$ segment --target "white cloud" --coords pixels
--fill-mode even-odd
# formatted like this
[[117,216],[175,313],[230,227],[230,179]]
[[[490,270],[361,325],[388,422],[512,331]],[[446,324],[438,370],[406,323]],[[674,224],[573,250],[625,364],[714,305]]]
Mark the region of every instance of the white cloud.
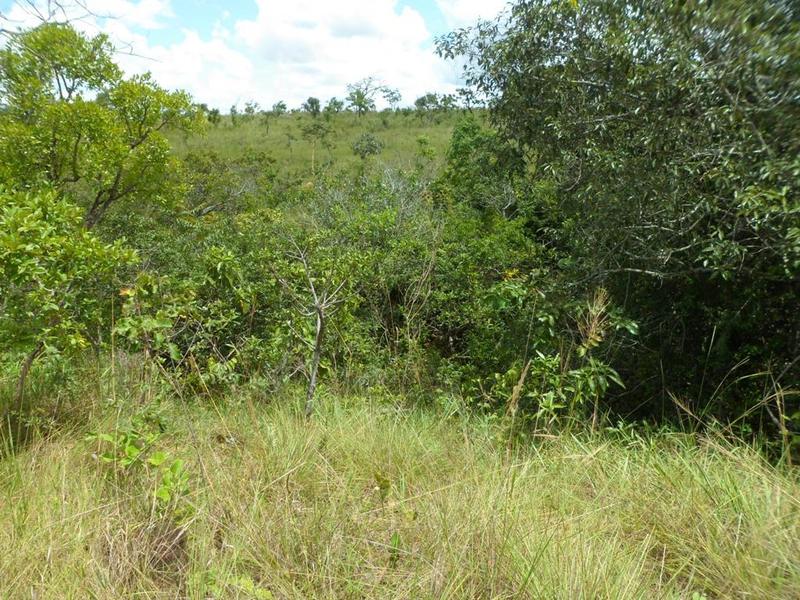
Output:
[[258,97],[258,90],[255,84],[254,65],[245,55],[231,48],[221,36],[204,41],[196,32],[185,30],[181,42],[167,46],[147,46],[145,39],[133,40],[131,46],[137,54],[129,56],[119,55],[119,63],[127,73],[150,71],[160,84],[171,89],[183,89],[192,93],[196,101],[226,109],[234,103]]
[[486,20],[490,20],[496,17],[506,6],[509,0],[436,0],[436,2],[451,27],[462,27],[472,25],[480,19]]
[[[347,84],[370,75],[401,91],[406,105],[427,91],[452,92],[457,86],[456,67],[436,57],[430,45],[431,34],[423,17],[413,8],[399,6],[399,0],[255,0],[258,10],[254,19],[240,19],[221,13],[213,25],[211,34],[205,38],[195,31],[181,30],[179,41],[167,44],[153,43],[147,34],[149,30],[180,26],[179,16],[174,15],[170,0],[87,0],[88,6],[95,15],[80,20],[78,26],[88,32],[105,31],[123,49],[117,59],[128,74],[150,71],[164,87],[187,89],[198,101],[227,110],[233,103],[255,100],[266,107],[281,99],[295,107],[312,94],[324,100],[332,96],[344,97]],[[437,0],[452,23],[482,13],[481,7],[494,4],[494,0]]]
[[346,84],[368,76],[373,76],[402,91],[408,103],[427,91],[452,87],[447,82],[450,68],[439,60],[427,46],[431,35],[422,16],[411,8],[398,9],[396,0],[341,0],[337,2],[321,2],[317,0],[297,0],[290,2],[279,0],[258,0],[259,13],[254,20],[240,21],[235,24],[235,37],[242,41],[248,54],[255,64],[260,89],[265,96],[274,99],[281,97],[295,105],[310,95],[325,98],[344,95]]
[[141,0],[134,2],[127,0],[86,0],[86,6],[94,14],[120,21],[129,27],[138,27],[146,29],[158,29],[166,26],[165,20],[174,16],[170,0]]

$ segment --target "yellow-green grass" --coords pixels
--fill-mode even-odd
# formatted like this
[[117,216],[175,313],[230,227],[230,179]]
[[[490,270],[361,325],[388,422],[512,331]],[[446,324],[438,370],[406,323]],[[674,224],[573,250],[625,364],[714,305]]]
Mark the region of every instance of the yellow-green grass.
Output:
[[321,397],[318,412],[309,422],[300,416],[300,393],[271,398],[241,394],[214,402],[207,399],[165,400],[160,404],[165,431],[152,449],[185,460],[190,477],[187,496],[173,503],[174,510],[159,510],[154,496],[157,477],[143,468],[120,476],[96,457],[99,443],[84,439],[88,430],[111,432],[150,401],[148,393],[132,387],[111,389],[108,383],[97,385],[97,398],[118,395],[116,403],[83,399],[84,421],[28,444],[0,462],[0,598],[331,598],[587,598],[800,598],[800,486],[795,472],[771,466],[755,450],[717,438],[662,434],[656,437],[565,435],[520,444],[510,453],[490,423],[473,417],[449,417],[379,397]]
[[332,130],[328,138],[333,147],[327,148],[317,141],[315,148],[311,140],[304,138],[302,130],[312,122],[313,117],[306,113],[290,114],[270,118],[268,131],[259,116],[241,122],[235,128],[227,117],[218,126],[209,126],[204,133],[187,136],[173,133],[170,137],[175,151],[180,156],[199,151],[212,151],[224,157],[235,158],[249,152],[263,151],[273,157],[280,172],[311,172],[313,154],[315,170],[329,164],[335,165],[337,169],[350,169],[362,160],[353,153],[352,144],[363,133],[370,132],[385,145],[377,160],[395,168],[407,169],[414,167],[419,147],[418,138],[425,136],[439,160],[446,151],[453,128],[459,117],[459,112],[420,117],[414,114],[406,115],[395,113],[370,113],[360,117],[352,113],[337,114],[328,120],[321,116],[317,119],[329,124]]

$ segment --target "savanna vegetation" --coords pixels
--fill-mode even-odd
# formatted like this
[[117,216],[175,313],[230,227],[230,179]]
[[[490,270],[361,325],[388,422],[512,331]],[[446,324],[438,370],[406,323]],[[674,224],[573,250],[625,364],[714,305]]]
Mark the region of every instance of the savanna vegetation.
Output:
[[800,199],[800,7],[789,1],[517,0],[497,19],[439,38],[437,52],[464,65],[465,87],[458,96],[431,93],[412,101],[373,77],[352,83],[332,100],[310,97],[300,105],[208,107],[145,76],[125,76],[106,36],[90,37],[55,19],[26,30],[3,29],[0,73],[0,598],[788,598],[800,597],[800,397]]

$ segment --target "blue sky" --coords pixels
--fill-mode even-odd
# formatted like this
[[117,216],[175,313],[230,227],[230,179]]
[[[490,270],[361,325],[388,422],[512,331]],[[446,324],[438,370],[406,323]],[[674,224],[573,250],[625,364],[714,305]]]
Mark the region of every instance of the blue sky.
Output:
[[[460,85],[457,67],[434,56],[433,38],[456,27],[468,26],[480,18],[493,18],[505,5],[505,0],[83,0],[93,12],[76,23],[88,33],[106,32],[119,48],[118,60],[127,73],[150,71],[163,86],[191,91],[196,100],[227,110],[231,105],[253,100],[266,107],[281,99],[296,107],[311,94],[322,99],[345,96],[347,84],[370,75],[401,91],[406,105],[427,91],[450,92]],[[13,22],[30,23],[34,21],[14,0],[0,0],[0,12]]]

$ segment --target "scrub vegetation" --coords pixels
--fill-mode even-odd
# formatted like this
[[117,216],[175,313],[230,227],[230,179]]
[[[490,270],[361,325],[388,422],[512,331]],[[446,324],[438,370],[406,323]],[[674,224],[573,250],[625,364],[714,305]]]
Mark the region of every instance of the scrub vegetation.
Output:
[[348,85],[340,99],[309,98],[300,105],[209,107],[144,75],[125,76],[108,39],[51,19],[24,31],[1,28],[0,83],[0,598],[688,598],[800,598],[800,319],[800,16],[796,3],[781,1],[518,0],[498,18],[438,39],[438,53],[463,65],[465,86],[459,95],[428,94],[410,102],[388,84],[369,78]]

